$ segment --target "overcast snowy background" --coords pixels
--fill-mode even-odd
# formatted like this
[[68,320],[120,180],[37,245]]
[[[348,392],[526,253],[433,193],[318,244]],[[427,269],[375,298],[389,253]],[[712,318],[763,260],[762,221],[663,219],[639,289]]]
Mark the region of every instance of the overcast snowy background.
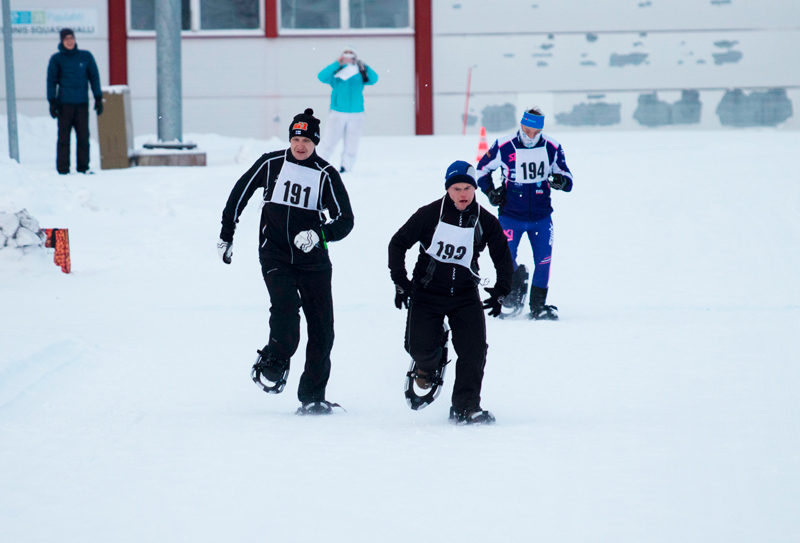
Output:
[[[344,178],[357,217],[352,235],[332,246],[336,335],[328,397],[348,409],[329,418],[295,417],[303,340],[283,395],[267,396],[249,380],[249,369],[267,338],[269,301],[257,261],[258,201],[246,208],[235,238],[233,265],[224,266],[216,254],[221,212],[232,185],[260,154],[287,144],[189,133],[209,155],[206,168],[136,168],[58,177],[55,171],[55,123],[47,118],[20,118],[21,166],[6,158],[6,132],[0,133],[0,211],[26,210],[45,227],[69,228],[73,273],[63,275],[50,256],[0,248],[0,542],[268,541],[385,542],[415,541],[792,542],[800,540],[800,190],[796,162],[800,132],[775,130],[588,132],[558,134],[576,180],[573,193],[554,193],[555,241],[549,302],[559,306],[560,322],[488,321],[489,350],[482,405],[498,417],[495,427],[454,427],[447,420],[453,373],[437,402],[416,413],[405,405],[402,382],[410,360],[402,348],[405,313],[395,309],[386,260],[388,239],[417,208],[442,196],[445,167],[455,159],[475,160],[475,137],[370,137],[363,139],[356,170]],[[486,254],[481,269],[491,284],[494,272]],[[519,261],[531,264],[530,247],[523,245]],[[92,166],[99,170],[98,145],[92,142]]]

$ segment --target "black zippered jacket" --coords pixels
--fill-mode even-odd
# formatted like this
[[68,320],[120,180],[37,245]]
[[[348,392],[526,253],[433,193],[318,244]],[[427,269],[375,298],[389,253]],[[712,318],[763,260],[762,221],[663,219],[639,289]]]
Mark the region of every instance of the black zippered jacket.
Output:
[[[464,211],[459,211],[450,197],[446,194],[443,209],[441,198],[417,210],[392,238],[389,245],[389,265],[392,281],[405,288],[408,284],[405,262],[405,254],[415,243],[420,242],[420,253],[412,275],[414,288],[435,294],[449,296],[457,296],[476,289],[480,279],[475,275],[479,272],[478,261],[479,253],[488,246],[491,258],[495,266],[497,279],[495,284],[498,296],[505,296],[510,292],[513,272],[513,264],[507,240],[498,219],[474,200]],[[434,259],[426,253],[440,219],[440,209],[443,222],[462,227],[475,226],[474,251],[471,267],[475,274],[461,265],[444,263]]]
[[[277,261],[292,265],[301,270],[314,271],[331,268],[326,243],[341,240],[349,234],[355,222],[348,195],[338,171],[315,153],[303,161],[296,160],[289,149],[263,154],[236,183],[230,195],[222,215],[222,226],[220,238],[225,241],[232,241],[236,226],[244,208],[257,189],[264,188],[259,240],[261,261]],[[284,160],[319,171],[321,186],[317,210],[310,210],[269,202]],[[306,254],[293,244],[296,234],[312,229],[319,235],[320,243]]]

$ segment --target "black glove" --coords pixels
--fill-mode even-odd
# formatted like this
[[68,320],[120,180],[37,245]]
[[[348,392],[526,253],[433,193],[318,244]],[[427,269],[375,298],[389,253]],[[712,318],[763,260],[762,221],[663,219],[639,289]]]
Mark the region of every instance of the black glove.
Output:
[[53,119],[57,118],[59,114],[59,110],[58,103],[56,100],[51,100],[49,101],[50,109],[50,114]]
[[94,108],[97,114],[97,115],[101,115],[103,112],[103,102],[102,98],[100,98],[95,100],[95,104]]
[[404,305],[407,309],[409,305],[409,298],[414,289],[413,284],[406,278],[405,280],[394,284],[396,292],[395,299],[395,305],[397,309],[402,309]]
[[366,69],[366,66],[362,60],[357,60],[356,64],[358,68],[362,78],[363,83],[367,83],[368,81],[368,77]]
[[504,296],[498,296],[497,287],[484,288],[486,292],[490,294],[490,298],[483,301],[483,309],[489,309],[489,316],[497,317],[501,314],[501,310]]
[[550,188],[558,190],[564,190],[567,186],[569,182],[569,178],[560,174],[553,174],[549,180]]
[[505,185],[501,185],[501,186],[486,193],[491,205],[501,207],[505,206],[506,200],[506,190]]

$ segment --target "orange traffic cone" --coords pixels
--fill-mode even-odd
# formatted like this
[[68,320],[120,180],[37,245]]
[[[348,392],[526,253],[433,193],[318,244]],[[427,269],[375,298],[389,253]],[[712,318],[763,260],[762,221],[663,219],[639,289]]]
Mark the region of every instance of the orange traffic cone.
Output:
[[479,162],[488,151],[489,148],[486,136],[486,131],[485,127],[481,127],[480,134],[480,140],[477,153],[476,162]]

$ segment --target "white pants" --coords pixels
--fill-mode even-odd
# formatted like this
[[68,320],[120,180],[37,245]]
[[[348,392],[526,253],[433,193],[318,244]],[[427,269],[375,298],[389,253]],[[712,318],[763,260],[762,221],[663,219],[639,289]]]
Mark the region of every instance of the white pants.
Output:
[[344,137],[344,147],[341,159],[341,166],[346,171],[352,171],[356,156],[359,142],[363,127],[365,116],[365,112],[355,113],[344,113],[331,110],[323,130],[321,141],[317,151],[318,155],[329,162],[340,140]]

